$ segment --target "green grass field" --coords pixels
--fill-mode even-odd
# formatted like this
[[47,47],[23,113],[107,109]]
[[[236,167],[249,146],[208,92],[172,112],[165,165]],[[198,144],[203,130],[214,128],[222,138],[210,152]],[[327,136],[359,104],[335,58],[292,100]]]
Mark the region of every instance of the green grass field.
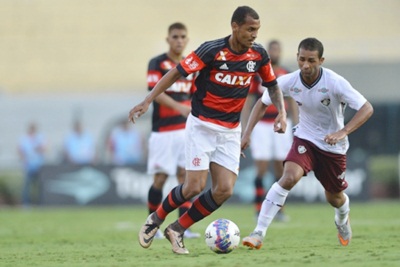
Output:
[[[289,203],[285,208],[291,219],[288,223],[273,222],[268,232],[264,245],[260,250],[249,250],[242,246],[230,254],[222,255],[211,252],[206,246],[203,238],[185,240],[186,247],[190,250],[190,255],[174,255],[167,240],[155,240],[149,249],[144,249],[139,246],[137,239],[137,232],[147,216],[145,208],[140,206],[126,207],[20,209],[0,209],[0,266],[145,266],[149,267],[160,266],[183,266],[187,267],[220,266],[376,266],[400,266],[400,201],[385,202],[351,203],[351,218],[353,233],[352,243],[347,247],[339,246],[333,219],[333,209],[327,204],[301,204]],[[252,205],[225,205],[209,217],[193,226],[192,230],[204,233],[206,226],[213,220],[219,218],[230,218],[240,227],[242,237],[252,231],[256,223]],[[176,213],[172,213],[163,226],[176,218]]]

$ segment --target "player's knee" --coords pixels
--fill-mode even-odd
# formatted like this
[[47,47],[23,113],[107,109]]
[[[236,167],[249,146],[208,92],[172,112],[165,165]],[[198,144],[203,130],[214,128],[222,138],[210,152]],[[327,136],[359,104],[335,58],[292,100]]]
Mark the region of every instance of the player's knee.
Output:
[[165,183],[165,180],[156,180],[153,182],[153,186],[155,189],[162,190]]
[[298,181],[297,177],[293,176],[295,175],[286,174],[278,182],[280,186],[287,190],[291,190],[296,184]]
[[201,193],[203,189],[200,183],[193,183],[189,185],[188,184],[184,184],[184,187],[183,192],[186,199],[188,199],[192,198]]
[[176,175],[179,183],[181,184],[183,183],[185,179],[186,173],[184,169],[178,169],[177,173]]
[[219,200],[219,202],[223,202],[228,199],[233,195],[233,187],[218,187],[214,190],[213,191],[213,196],[214,198]]
[[325,191],[326,198],[329,204],[330,202],[331,206],[338,208],[344,204],[346,200],[346,198],[342,190],[342,192],[335,193],[331,193],[327,191]]
[[193,197],[201,193],[202,191],[202,189],[199,185],[191,189],[191,197]]
[[164,185],[168,178],[168,175],[164,173],[158,173],[154,175],[153,183],[153,187],[160,190],[162,189]]

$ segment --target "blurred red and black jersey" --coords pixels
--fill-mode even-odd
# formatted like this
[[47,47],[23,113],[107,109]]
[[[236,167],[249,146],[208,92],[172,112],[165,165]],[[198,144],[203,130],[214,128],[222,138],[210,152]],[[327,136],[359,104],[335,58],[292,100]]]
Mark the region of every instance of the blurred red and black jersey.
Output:
[[[262,95],[266,87],[262,87],[261,85],[262,79],[258,76],[253,79],[253,80],[251,84],[249,94],[251,94],[255,95],[256,99],[259,99]],[[278,110],[276,109],[275,105],[269,105],[266,110],[265,114],[261,120],[261,121],[270,122],[274,122],[275,119],[278,114]],[[283,67],[279,67],[274,69],[274,74],[275,72],[276,77],[289,73],[289,71]],[[287,109],[288,105],[286,99],[285,102],[285,108]]]
[[[186,118],[177,111],[168,107],[161,105],[155,101],[153,101],[152,128],[152,132],[159,132],[177,130],[185,128]],[[147,76],[148,90],[152,90],[160,79],[170,70],[176,66],[176,63],[174,62],[165,53],[151,59],[149,63]],[[193,74],[186,77],[182,77],[179,79],[169,88],[164,92],[176,101],[186,104],[190,107],[190,100],[192,95],[195,90]]]
[[267,87],[277,84],[276,79],[270,63],[270,59],[265,49],[260,44],[255,44],[245,52],[239,54],[232,51],[229,46],[229,36],[224,38],[203,43],[199,48],[192,52],[178,64],[177,68],[184,77],[192,73],[199,72],[195,82],[196,90],[192,98],[192,114],[201,120],[220,125],[229,128],[234,128],[238,126],[240,122],[240,114],[247,96],[252,79],[259,74],[263,81],[263,85]]

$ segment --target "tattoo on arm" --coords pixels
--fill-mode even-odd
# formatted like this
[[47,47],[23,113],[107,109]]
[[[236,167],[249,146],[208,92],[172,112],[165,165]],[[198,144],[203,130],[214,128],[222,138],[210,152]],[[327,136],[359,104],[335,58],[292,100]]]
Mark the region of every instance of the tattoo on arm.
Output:
[[284,109],[283,102],[283,96],[281,91],[278,86],[279,85],[273,85],[275,86],[268,87],[269,96],[270,96],[272,102],[278,110],[279,111],[283,110]]

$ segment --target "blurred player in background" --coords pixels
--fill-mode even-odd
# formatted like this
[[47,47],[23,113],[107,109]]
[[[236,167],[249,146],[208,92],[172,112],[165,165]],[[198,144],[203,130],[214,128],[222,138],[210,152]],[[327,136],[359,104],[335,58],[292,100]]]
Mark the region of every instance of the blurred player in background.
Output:
[[[186,178],[184,184],[174,188],[164,200],[161,206],[147,218],[139,233],[139,244],[145,248],[149,247],[156,233],[168,214],[188,200],[201,193],[187,212],[165,229],[164,234],[171,243],[173,252],[179,254],[189,254],[183,243],[183,232],[192,225],[208,216],[216,210],[232,195],[238,172],[241,151],[240,142],[241,133],[240,114],[247,96],[251,81],[258,72],[262,78],[263,85],[267,87],[272,100],[279,111],[276,121],[276,131],[284,132],[286,128],[286,113],[284,106],[282,94],[277,84],[266,50],[260,45],[255,42],[260,26],[259,16],[251,7],[241,6],[234,11],[231,21],[232,34],[223,38],[206,42],[190,54],[164,76],[142,102],[130,110],[129,118],[133,121],[147,111],[149,104],[175,82],[185,76],[199,72],[195,82],[196,90],[192,99],[192,110],[188,117],[185,131],[186,159]],[[209,171],[211,175],[212,184],[210,189],[204,191]]]
[[[273,219],[284,204],[289,192],[304,175],[313,170],[317,178],[324,188],[327,201],[334,207],[335,212],[334,221],[337,227],[339,243],[344,246],[348,245],[352,236],[349,215],[350,208],[348,196],[344,192],[348,185],[345,179],[346,163],[346,154],[349,146],[348,135],[353,132],[368,120],[374,111],[371,104],[342,77],[331,70],[321,66],[324,61],[322,43],[314,38],[307,38],[299,43],[297,58],[299,70],[278,78],[278,83],[284,94],[292,97],[299,106],[299,124],[295,127],[293,144],[285,160],[283,175],[270,189],[262,205],[255,230],[247,237],[243,238],[243,245],[253,248],[260,249],[267,230]],[[242,149],[248,148],[251,133],[258,120],[263,116],[266,106],[271,104],[268,94],[264,93],[254,106],[242,139]],[[348,123],[344,126],[344,111],[347,106],[357,111]]]
[[117,126],[111,130],[107,145],[111,158],[111,163],[117,166],[124,166],[142,163],[144,159],[144,152],[145,147],[143,143],[144,141],[142,134],[125,119],[124,119],[119,122]]
[[22,204],[25,206],[32,204],[32,200],[31,195],[32,184],[38,179],[38,175],[40,170],[44,163],[44,156],[46,149],[46,145],[44,135],[38,131],[38,127],[35,122],[31,122],[28,126],[27,133],[22,136],[19,141],[18,149],[18,153],[21,159],[23,165],[24,171],[24,183],[22,193]]
[[[283,170],[283,162],[291,146],[293,138],[292,131],[288,130],[283,134],[274,133],[274,120],[278,113],[278,111],[275,106],[271,105],[266,110],[265,115],[255,127],[252,133],[251,152],[256,168],[256,176],[254,181],[255,191],[255,197],[254,199],[257,215],[260,213],[261,206],[266,194],[263,182],[263,179],[271,163],[273,164],[273,172],[276,182],[282,176]],[[258,76],[252,81],[248,98],[243,109],[242,121],[244,128],[252,107],[257,99],[261,97],[266,88],[261,85],[261,78]],[[273,70],[277,78],[289,72],[286,68],[280,66],[281,50],[281,43],[277,40],[272,40],[267,45],[267,51],[270,57]],[[287,128],[291,129],[293,124],[296,124],[298,120],[298,115],[296,103],[290,98],[285,98],[285,107],[288,113]],[[274,220],[283,221],[287,221],[288,217],[281,208]]]
[[[187,117],[191,109],[190,104],[190,100],[195,88],[194,83],[194,75],[192,74],[186,77],[182,77],[169,87],[164,93],[160,95],[153,101],[152,130],[149,140],[148,167],[148,174],[154,176],[153,183],[148,192],[148,206],[149,214],[155,212],[162,202],[162,191],[166,181],[169,176],[176,176],[179,184],[183,184],[185,177],[185,137],[184,133]],[[169,51],[151,59],[148,68],[148,73],[147,77],[148,85],[148,89],[151,91],[162,77],[170,70],[174,68],[183,58],[183,53],[189,39],[187,29],[185,25],[178,22],[169,26],[166,40],[169,46]],[[191,205],[190,199],[179,206],[179,216],[183,215]],[[185,237],[190,238],[196,238],[200,237],[200,233],[193,233],[188,229],[185,233]],[[162,238],[163,234],[159,230],[154,238]]]
[[96,152],[94,139],[91,133],[90,133],[84,129],[81,121],[77,120],[73,123],[72,131],[65,137],[63,148],[64,159],[67,163],[81,165],[89,164],[93,164],[95,161]]

